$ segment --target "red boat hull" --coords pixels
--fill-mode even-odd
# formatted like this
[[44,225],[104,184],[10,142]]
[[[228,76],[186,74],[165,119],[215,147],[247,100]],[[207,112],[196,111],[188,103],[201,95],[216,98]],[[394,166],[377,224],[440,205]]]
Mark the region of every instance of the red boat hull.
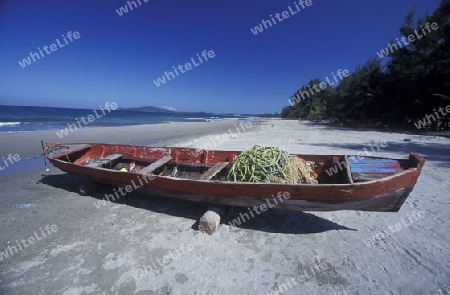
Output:
[[[423,158],[416,154],[411,154],[409,159],[401,160],[388,159],[393,163],[399,163],[392,172],[373,173],[373,180],[351,183],[298,184],[258,183],[249,183],[214,180],[206,180],[184,179],[174,177],[154,175],[146,177],[139,173],[118,171],[105,168],[95,168],[83,166],[83,160],[95,158],[104,158],[110,155],[119,154],[129,161],[153,162],[166,156],[171,156],[172,160],[167,164],[174,165],[189,165],[209,167],[219,162],[233,162],[240,152],[232,151],[221,151],[199,150],[184,148],[165,148],[141,147],[125,145],[91,144],[78,146],[73,143],[66,152],[61,149],[48,153],[47,157],[54,166],[66,172],[83,176],[101,182],[119,186],[129,186],[134,190],[160,196],[172,197],[186,200],[231,206],[257,206],[269,202],[273,205],[275,198],[279,192],[288,193],[290,197],[285,200],[280,200],[272,207],[281,209],[305,211],[322,211],[351,210],[395,212],[399,210],[416,183],[425,162]],[[317,171],[325,182],[332,182],[334,177],[329,177],[323,172],[334,163],[332,159],[340,156],[298,155],[306,160],[318,162],[322,164]],[[68,144],[49,144],[50,149],[57,149]]]

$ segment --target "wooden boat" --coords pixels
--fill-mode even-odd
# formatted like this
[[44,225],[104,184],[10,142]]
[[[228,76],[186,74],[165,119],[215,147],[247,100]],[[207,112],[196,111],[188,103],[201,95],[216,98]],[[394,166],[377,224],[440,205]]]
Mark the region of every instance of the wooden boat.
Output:
[[[225,181],[227,171],[240,152],[236,151],[201,150],[189,148],[167,147],[152,147],[125,145],[95,144],[47,144],[44,154],[54,166],[66,172],[83,176],[99,182],[121,187],[126,193],[136,190],[154,195],[222,205],[247,207],[265,204],[272,204],[274,208],[303,211],[321,211],[352,210],[397,212],[414,187],[420,174],[425,161],[420,155],[412,153],[407,159],[391,159],[372,157],[359,158],[355,156],[313,155],[294,155],[315,163],[315,172],[318,176],[319,184],[294,184],[234,182]],[[281,200],[280,193],[290,197]],[[334,166],[337,173],[329,173]],[[114,190],[118,198],[118,191]]]

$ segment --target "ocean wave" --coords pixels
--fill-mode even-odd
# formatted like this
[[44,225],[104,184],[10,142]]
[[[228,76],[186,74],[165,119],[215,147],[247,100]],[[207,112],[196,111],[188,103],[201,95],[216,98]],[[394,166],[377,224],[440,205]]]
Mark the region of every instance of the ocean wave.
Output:
[[22,123],[20,122],[0,122],[0,127],[5,126],[14,126],[19,125]]

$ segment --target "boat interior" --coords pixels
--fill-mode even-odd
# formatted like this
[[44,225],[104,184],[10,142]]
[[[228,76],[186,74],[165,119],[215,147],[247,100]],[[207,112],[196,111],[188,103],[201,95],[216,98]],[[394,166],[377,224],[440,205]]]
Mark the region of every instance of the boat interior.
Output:
[[[196,180],[202,180],[225,181],[229,168],[240,152],[236,151],[226,151],[200,150],[191,148],[163,147],[143,147],[127,145],[89,144],[73,144],[71,145],[55,145],[47,147],[47,154],[52,158],[90,168],[111,169],[118,171],[146,174],[152,173],[156,175]],[[314,171],[317,175],[318,184],[349,184],[380,179],[406,170],[414,166],[412,161],[370,157],[319,155],[293,155],[314,163]]]

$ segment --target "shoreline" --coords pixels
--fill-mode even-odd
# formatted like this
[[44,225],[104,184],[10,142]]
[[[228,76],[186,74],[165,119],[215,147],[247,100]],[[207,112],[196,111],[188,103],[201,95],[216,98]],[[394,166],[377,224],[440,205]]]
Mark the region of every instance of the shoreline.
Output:
[[[173,140],[179,138],[188,138],[217,132],[217,130],[226,130],[234,126],[239,120],[230,119],[221,121],[211,122],[185,122],[163,123],[138,125],[115,127],[95,127],[76,130],[61,138],[58,137],[57,130],[33,131],[28,132],[8,133],[0,133],[0,141],[4,143],[0,147],[0,157],[14,152],[25,155],[34,155],[39,154],[42,150],[41,145],[41,141],[48,142],[73,143],[80,142],[96,142],[126,144],[133,144],[145,142],[160,142]],[[12,150],[15,146],[18,150],[16,151]]]
[[[115,127],[96,127],[79,129],[60,139],[56,133],[58,130],[21,132],[15,133],[0,133],[0,141],[4,143],[0,147],[0,158],[7,158],[8,154],[21,155],[21,160],[4,169],[0,169],[0,176],[10,174],[14,174],[30,170],[42,168],[43,164],[43,159],[38,156],[42,153],[41,140],[45,143],[50,142],[73,143],[101,143],[120,144],[162,146],[169,146],[176,143],[196,138],[222,133],[233,128],[243,121],[230,119],[212,122],[181,122],[138,125]],[[256,125],[257,121],[251,124]]]

